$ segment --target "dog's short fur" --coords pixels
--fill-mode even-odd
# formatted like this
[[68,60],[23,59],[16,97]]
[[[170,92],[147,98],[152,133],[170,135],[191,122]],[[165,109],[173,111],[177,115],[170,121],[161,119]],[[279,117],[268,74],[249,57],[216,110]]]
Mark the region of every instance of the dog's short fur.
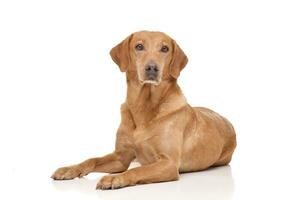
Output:
[[[141,31],[132,34],[110,51],[113,60],[119,67],[122,72],[126,72],[127,82],[127,97],[121,108],[121,123],[117,132],[117,138],[114,152],[102,157],[89,159],[79,164],[57,169],[51,177],[56,180],[65,180],[83,176],[93,172],[120,173],[115,175],[104,176],[97,184],[97,189],[114,189],[138,184],[178,180],[180,172],[189,172],[203,170],[209,167],[225,165],[229,163],[236,145],[236,138],[234,129],[228,120],[216,113],[206,108],[200,107],[191,107],[186,101],[176,81],[181,71],[187,63],[188,59],[176,42],[164,33],[158,32]],[[141,163],[140,167],[127,170],[131,162],[135,158]]]

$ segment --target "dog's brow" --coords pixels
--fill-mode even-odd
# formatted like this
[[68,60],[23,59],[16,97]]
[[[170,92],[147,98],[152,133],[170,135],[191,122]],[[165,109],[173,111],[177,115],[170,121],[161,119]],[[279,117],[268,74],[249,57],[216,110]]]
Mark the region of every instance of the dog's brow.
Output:
[[169,43],[165,41],[164,42],[163,40],[162,45],[169,45]]

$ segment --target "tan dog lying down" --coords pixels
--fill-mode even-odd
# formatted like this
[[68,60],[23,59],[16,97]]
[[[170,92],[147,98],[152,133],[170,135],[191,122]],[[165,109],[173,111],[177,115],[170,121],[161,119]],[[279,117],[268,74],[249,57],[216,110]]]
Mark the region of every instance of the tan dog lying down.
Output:
[[[121,107],[121,123],[117,132],[117,138],[114,152],[102,157],[89,159],[79,164],[57,169],[51,177],[56,180],[65,180],[83,176],[93,172],[120,173],[115,175],[104,176],[97,184],[97,189],[114,189],[139,184],[179,180],[179,172],[189,172],[203,170],[213,166],[225,165],[229,163],[236,145],[236,138],[234,129],[228,120],[216,113],[206,108],[189,106],[176,81],[181,71],[187,63],[188,59],[176,42],[164,33],[158,32],[141,31],[132,34],[111,50],[110,54],[113,60],[119,67],[122,72],[126,72],[127,84],[127,95],[126,100]],[[131,162],[136,158],[142,166],[127,170]]]

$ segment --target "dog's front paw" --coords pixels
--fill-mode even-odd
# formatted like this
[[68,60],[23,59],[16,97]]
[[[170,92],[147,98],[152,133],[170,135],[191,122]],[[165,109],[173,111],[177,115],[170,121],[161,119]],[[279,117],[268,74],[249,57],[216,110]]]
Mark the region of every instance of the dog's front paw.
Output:
[[97,184],[96,189],[100,189],[104,190],[109,189],[116,189],[124,187],[129,185],[129,183],[125,178],[123,175],[107,175],[109,176],[104,176]]
[[55,180],[68,180],[73,179],[77,177],[81,177],[85,175],[79,168],[79,167],[75,165],[73,166],[59,168],[55,171],[51,177],[52,178]]

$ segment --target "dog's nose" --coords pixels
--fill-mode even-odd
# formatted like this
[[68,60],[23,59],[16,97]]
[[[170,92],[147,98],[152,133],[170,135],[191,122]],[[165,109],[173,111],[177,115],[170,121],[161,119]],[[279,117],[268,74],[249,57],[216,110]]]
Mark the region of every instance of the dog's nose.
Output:
[[156,64],[155,63],[151,63],[147,65],[145,71],[146,69],[146,72],[150,73],[155,72],[155,74],[158,70],[158,68]]
[[159,69],[158,71],[158,66],[154,63],[150,63],[148,64],[147,64],[145,68],[145,72],[147,79],[151,80],[155,80],[157,77],[158,73]]

